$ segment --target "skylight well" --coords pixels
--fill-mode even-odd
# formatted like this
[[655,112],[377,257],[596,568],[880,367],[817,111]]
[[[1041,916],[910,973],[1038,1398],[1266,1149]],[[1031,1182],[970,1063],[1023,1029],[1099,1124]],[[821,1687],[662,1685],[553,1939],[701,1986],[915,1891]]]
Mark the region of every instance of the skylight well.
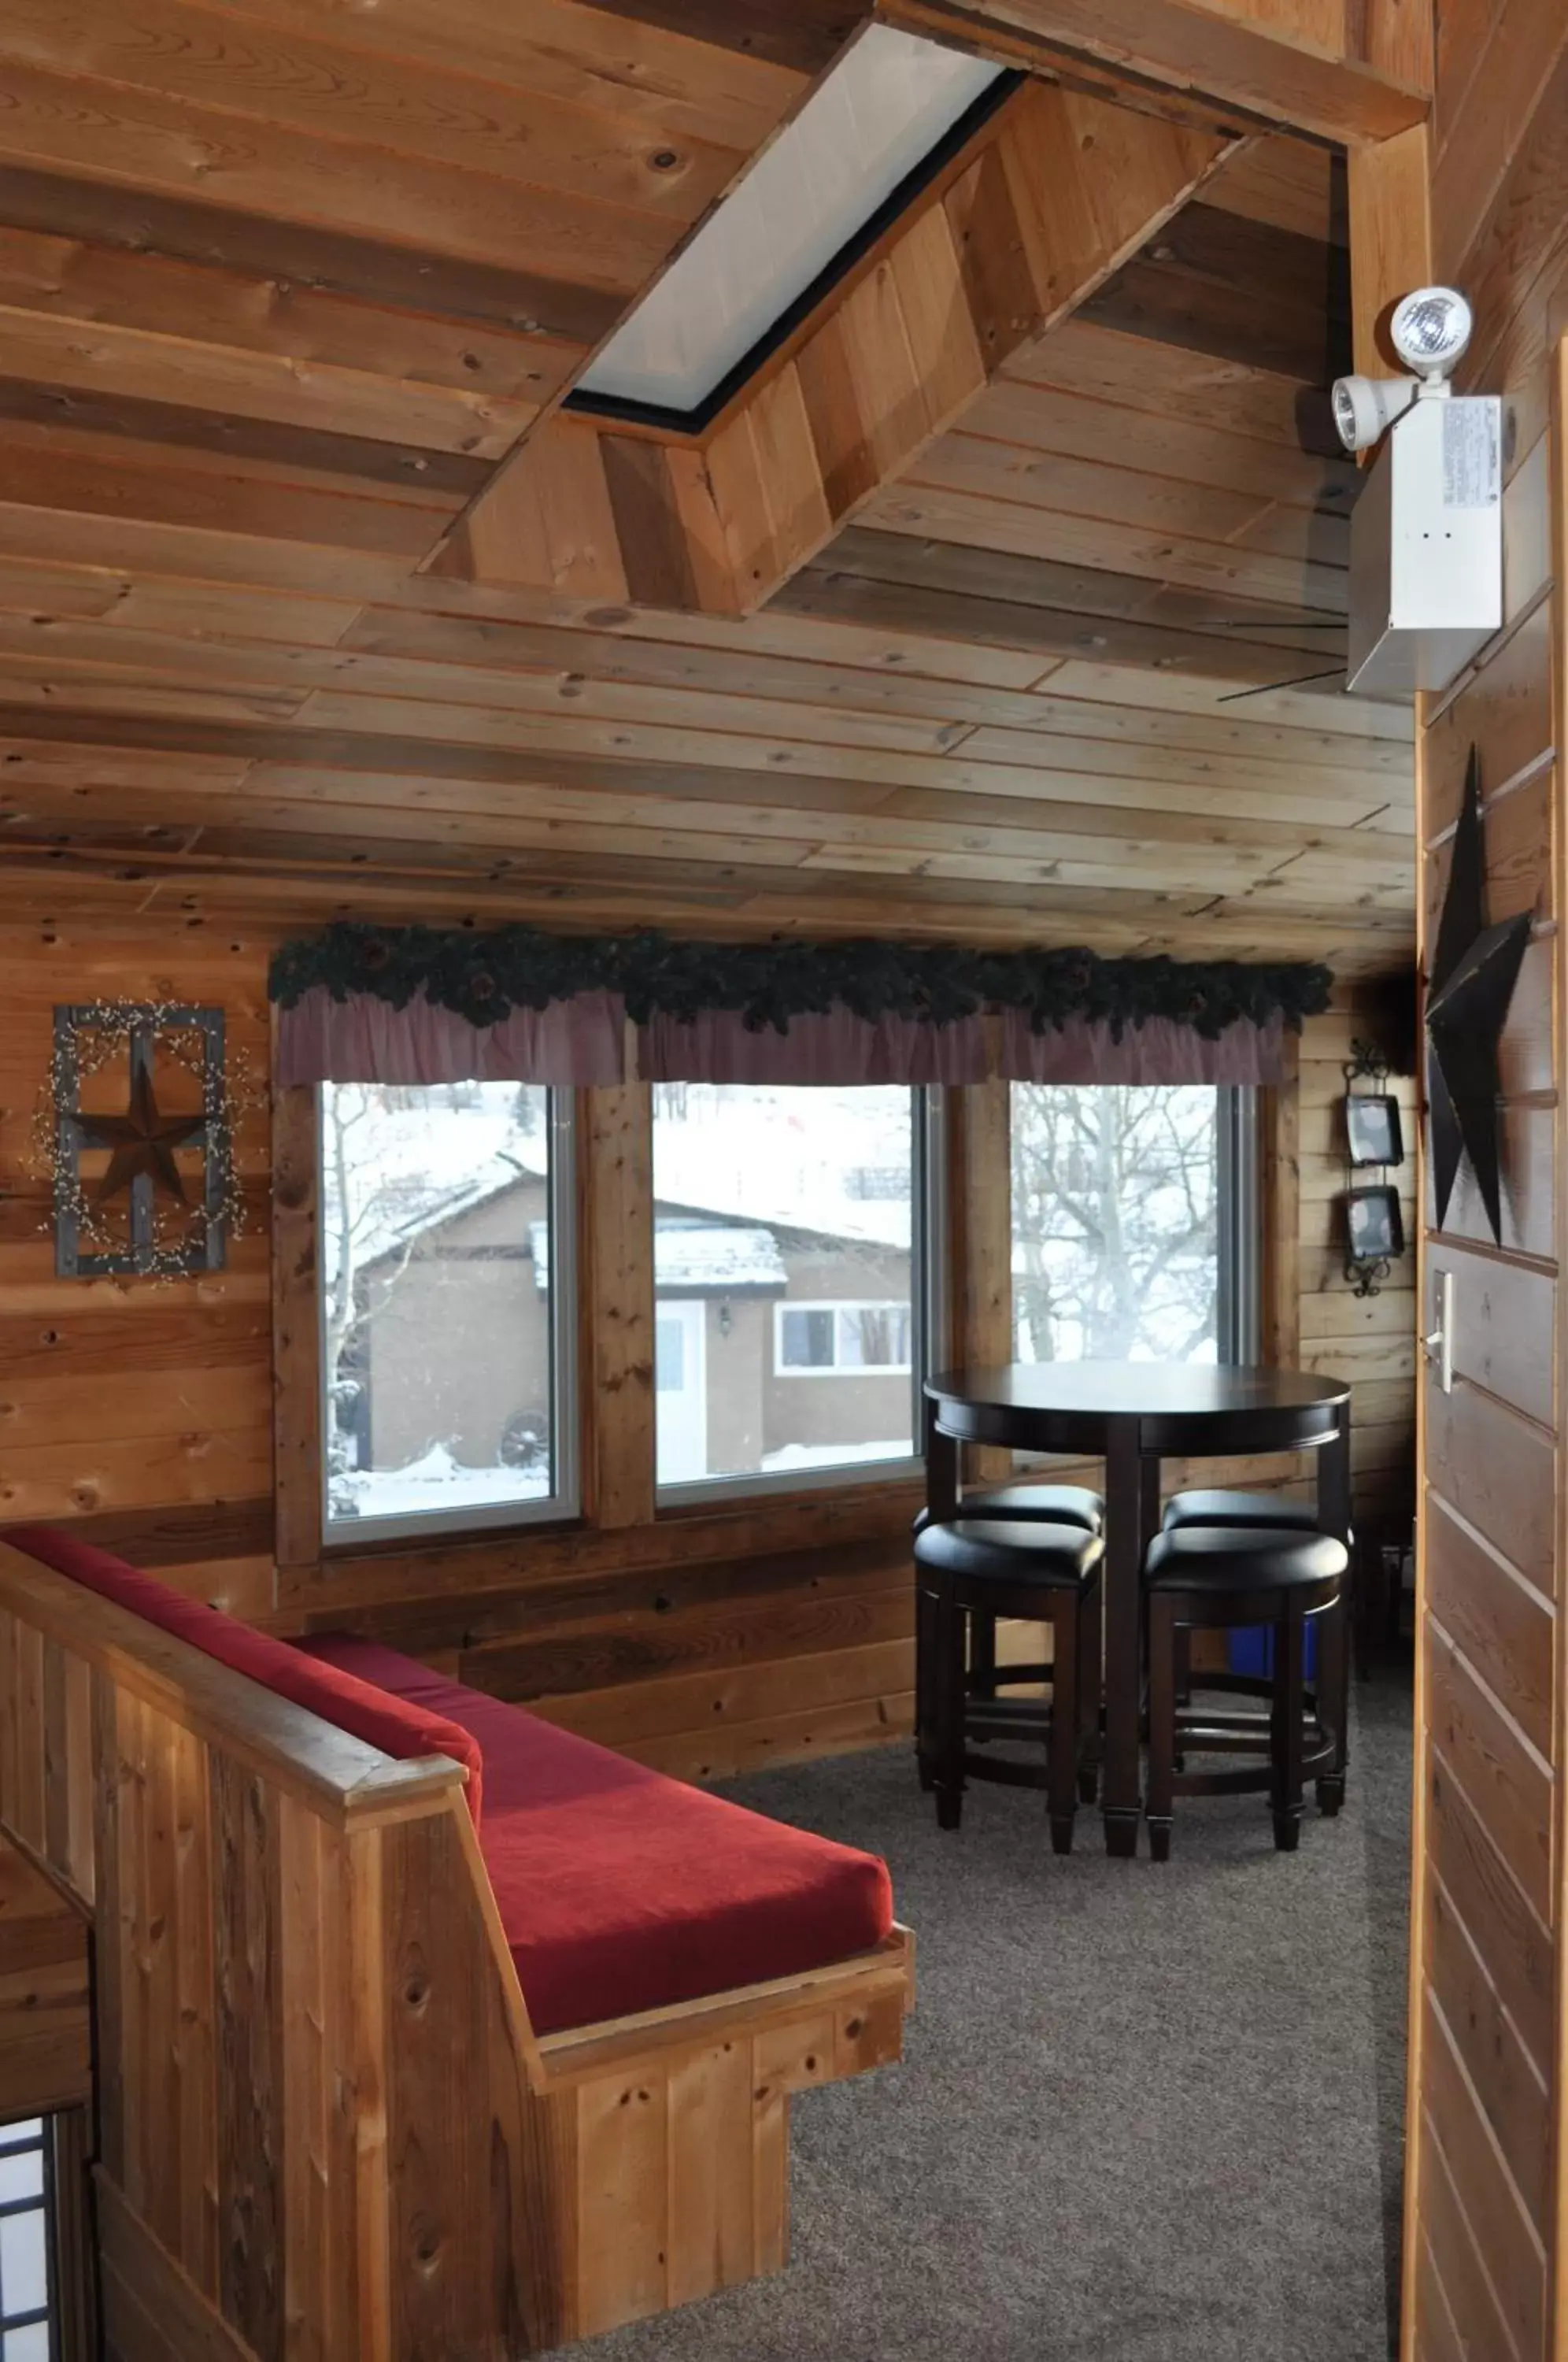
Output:
[[1007,68],[878,23],[849,46],[804,105],[706,220],[580,378],[570,406],[700,427],[878,233],[1017,78]]

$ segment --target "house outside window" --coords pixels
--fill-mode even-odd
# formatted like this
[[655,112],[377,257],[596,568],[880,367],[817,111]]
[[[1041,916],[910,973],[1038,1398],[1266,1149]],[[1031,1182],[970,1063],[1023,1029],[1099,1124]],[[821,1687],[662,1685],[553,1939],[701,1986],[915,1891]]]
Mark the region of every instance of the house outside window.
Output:
[[1256,1359],[1258,1233],[1254,1096],[1251,1091],[1202,1086],[1066,1086],[1014,1084],[1010,1105],[1013,1352],[1019,1361],[1085,1360],[1239,1363]]
[[926,1097],[901,1087],[785,1087],[689,1084],[654,1088],[657,1467],[663,1492],[726,1484],[745,1490],[889,1473],[911,1462],[919,1448],[916,1396],[924,1334]]
[[428,1529],[463,1529],[570,1514],[576,1503],[570,1095],[508,1083],[429,1087],[324,1086],[321,1096],[322,1315],[327,1539],[337,1545]]

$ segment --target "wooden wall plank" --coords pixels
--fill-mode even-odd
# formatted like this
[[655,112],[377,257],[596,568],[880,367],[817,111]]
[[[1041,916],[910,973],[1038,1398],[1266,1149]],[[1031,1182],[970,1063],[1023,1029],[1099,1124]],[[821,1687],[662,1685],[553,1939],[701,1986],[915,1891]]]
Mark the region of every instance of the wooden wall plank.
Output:
[[1551,1663],[1554,1639],[1552,1605],[1508,1569],[1435,1493],[1430,1496],[1427,1535],[1427,1602],[1429,1611],[1454,1640],[1536,1749],[1549,1759],[1552,1751]]
[[322,1485],[325,1444],[322,1421],[318,1172],[319,1148],[316,1093],[308,1087],[276,1087],[272,1094],[273,1167],[271,1215],[272,1297],[271,1336],[274,1549],[279,1568],[316,1562],[321,1553],[325,1512]]
[[1540,2240],[1551,2235],[1551,2114],[1546,2081],[1502,2003],[1479,1950],[1441,1886],[1434,1880],[1429,1889],[1425,1949],[1432,2004],[1441,2016],[1444,2036],[1467,2081]]
[[1484,1689],[1466,1661],[1433,1620],[1428,1626],[1428,1718],[1433,1738],[1506,1862],[1541,1919],[1551,1922],[1554,1909],[1551,1875],[1550,1769],[1526,1746],[1517,1729]]
[[1430,1402],[1427,1443],[1427,1473],[1430,1483],[1450,1502],[1463,1505],[1467,1520],[1540,1591],[1552,1592],[1553,1545],[1551,1521],[1555,1460],[1551,1437],[1475,1388],[1460,1384],[1452,1396]]
[[585,1396],[594,1406],[588,1428],[591,1456],[583,1472],[585,1498],[596,1524],[607,1529],[651,1523],[654,1507],[654,1317],[651,1101],[646,1086],[629,1084],[616,1090],[580,1094],[579,1131],[586,1165],[583,1183],[582,1359]]
[[[918,9],[919,22],[932,28],[982,17],[1016,44],[1012,53],[1050,61],[1059,52],[1099,59],[1187,95],[1195,89],[1255,117],[1261,115],[1339,143],[1386,139],[1420,119],[1426,109],[1431,68],[1430,24],[1426,17],[1383,4],[1355,14],[1295,6],[1258,7],[1253,0],[983,0],[953,15],[929,2]],[[909,16],[912,0],[901,0],[898,14]]]
[[1543,2246],[1510,2178],[1496,2137],[1480,2109],[1448,2027],[1434,1999],[1429,1996],[1426,2036],[1429,2122],[1442,2128],[1442,2154],[1455,2200],[1484,2263],[1507,2333],[1509,2349],[1523,2359],[1543,2352],[1545,2277]]
[[283,2149],[279,2119],[282,2103],[282,1902],[277,1796],[228,1757],[214,1755],[210,1773],[210,1805],[215,1885],[213,1900],[216,2038],[222,2059],[216,2133],[220,2304],[224,2315],[263,2362],[283,2356],[286,2217],[280,2173]]

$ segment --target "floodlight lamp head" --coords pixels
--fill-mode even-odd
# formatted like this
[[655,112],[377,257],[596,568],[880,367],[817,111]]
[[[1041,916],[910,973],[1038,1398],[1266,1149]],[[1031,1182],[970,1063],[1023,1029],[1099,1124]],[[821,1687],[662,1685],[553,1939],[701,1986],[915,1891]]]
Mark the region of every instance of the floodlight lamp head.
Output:
[[1464,296],[1449,288],[1427,287],[1410,292],[1396,305],[1389,323],[1389,339],[1411,375],[1381,380],[1357,374],[1338,379],[1332,389],[1333,418],[1342,441],[1349,451],[1359,452],[1372,447],[1417,400],[1447,395],[1451,373],[1469,346],[1474,316]]
[[1355,374],[1336,380],[1331,391],[1334,423],[1343,446],[1353,453],[1371,448],[1416,400],[1419,382],[1415,378],[1378,379]]
[[1389,323],[1389,337],[1399,359],[1415,376],[1428,382],[1447,380],[1469,346],[1474,325],[1471,306],[1459,292],[1442,287],[1425,287],[1407,294],[1396,306]]

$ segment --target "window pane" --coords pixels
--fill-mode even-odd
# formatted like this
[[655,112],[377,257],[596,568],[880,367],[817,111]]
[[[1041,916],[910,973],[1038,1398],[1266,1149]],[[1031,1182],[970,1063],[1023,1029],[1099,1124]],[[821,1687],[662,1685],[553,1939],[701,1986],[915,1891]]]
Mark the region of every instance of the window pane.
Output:
[[838,1364],[848,1367],[908,1367],[909,1308],[903,1305],[889,1304],[845,1308],[840,1311]]
[[508,1083],[415,1087],[326,1086],[322,1093],[323,1277],[329,1526],[348,1539],[365,1518],[474,1518],[547,1500],[557,1491],[552,1232],[552,1134],[548,1091]]
[[0,2285],[6,2321],[19,2314],[48,2312],[47,2225],[45,2210],[41,2204],[38,2208],[0,2218]]
[[50,2350],[49,2257],[52,2235],[52,2198],[46,2183],[44,2151],[46,2130],[44,2120],[33,2119],[0,2126],[0,2202],[12,2210],[0,2218],[0,2362],[48,2362]]
[[1213,1361],[1217,1356],[1219,1096],[1212,1087],[1167,1087],[1013,1085],[1011,1094],[1011,1223],[1015,1357],[1021,1361],[1107,1360]]
[[657,1391],[679,1394],[687,1385],[683,1326],[679,1319],[660,1317],[656,1321],[656,1381]]
[[801,1310],[781,1306],[778,1326],[783,1365],[792,1368],[831,1368],[834,1363],[834,1313],[829,1308]]
[[657,1456],[661,1485],[907,1458],[914,1451],[912,1376],[913,1095],[905,1088],[784,1088],[689,1084],[654,1087],[655,1220],[658,1334],[677,1320],[682,1330],[681,1383],[667,1385],[660,1344]]

